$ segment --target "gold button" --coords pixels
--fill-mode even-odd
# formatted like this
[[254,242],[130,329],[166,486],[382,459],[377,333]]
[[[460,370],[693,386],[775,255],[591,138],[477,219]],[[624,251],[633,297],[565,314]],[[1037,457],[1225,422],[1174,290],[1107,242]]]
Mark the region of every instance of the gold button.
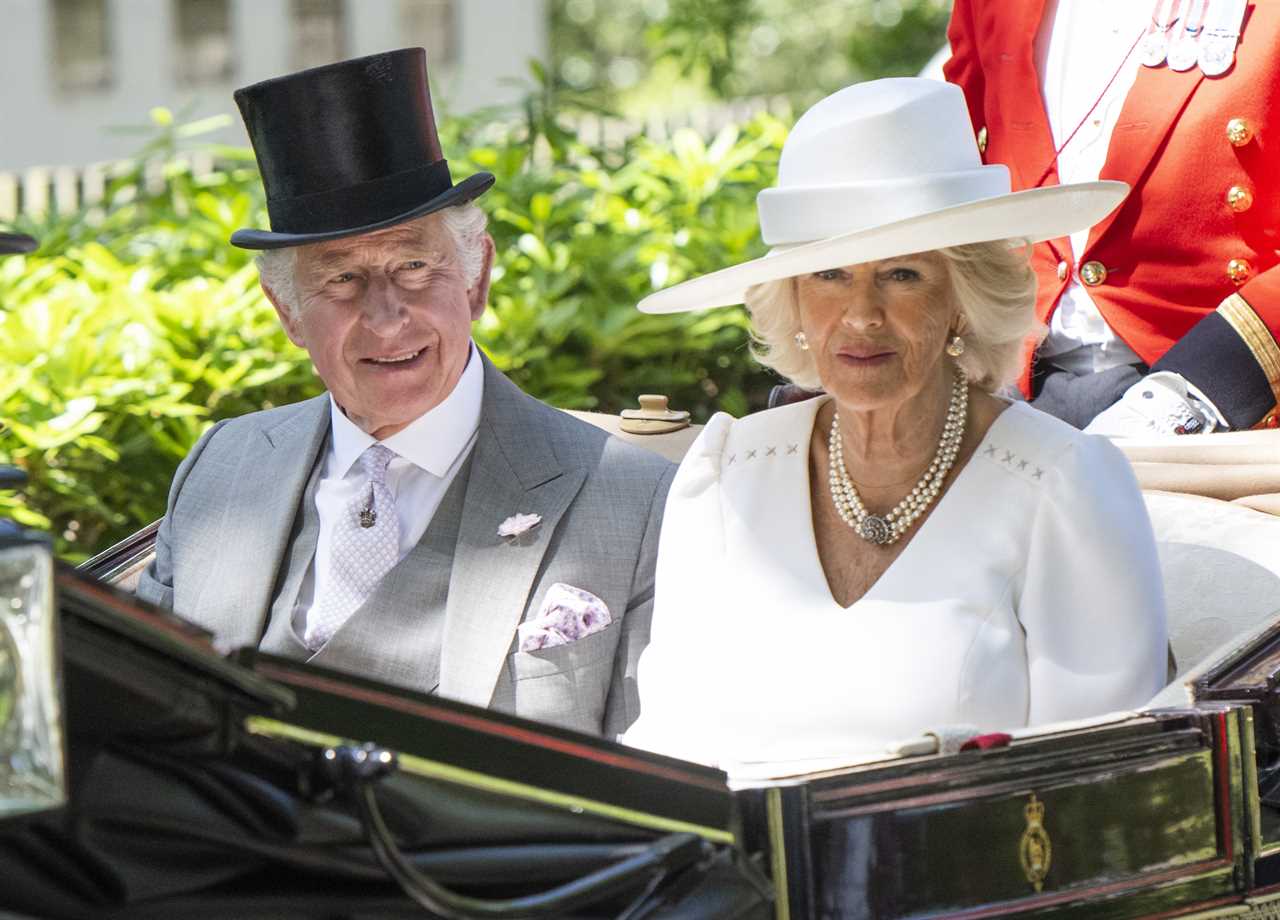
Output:
[[1247,211],[1252,207],[1254,200],[1252,192],[1247,188],[1240,186],[1232,186],[1227,193],[1226,200],[1229,207],[1235,212],[1240,213]]
[[1065,280],[1068,276],[1070,269],[1069,263],[1064,260],[1058,263],[1057,268],[1057,276],[1059,280]]
[[1099,262],[1094,259],[1083,264],[1080,268],[1080,276],[1082,281],[1089,286],[1096,286],[1104,282],[1107,276],[1107,269]]
[[1228,141],[1234,146],[1239,147],[1247,145],[1253,138],[1253,131],[1247,120],[1241,117],[1234,117],[1227,122],[1226,133]]
[[1230,280],[1236,285],[1240,285],[1247,281],[1252,273],[1252,267],[1247,260],[1239,259],[1231,259],[1227,266],[1227,274]]
[[977,133],[977,143],[980,154],[984,154],[987,148],[988,138],[988,131],[986,126],[982,126]]

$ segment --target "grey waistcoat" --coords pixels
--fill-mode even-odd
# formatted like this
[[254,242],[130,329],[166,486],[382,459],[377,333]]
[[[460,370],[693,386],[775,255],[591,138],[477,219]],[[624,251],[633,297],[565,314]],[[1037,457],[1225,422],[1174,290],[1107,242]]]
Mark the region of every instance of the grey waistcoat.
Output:
[[425,693],[435,692],[439,684],[441,648],[450,575],[471,464],[469,456],[450,485],[420,541],[389,571],[373,592],[318,652],[312,653],[295,633],[292,620],[302,581],[315,556],[319,527],[315,498],[325,453],[323,449],[309,479],[279,579],[267,627],[259,646],[264,652],[364,676],[371,676]]

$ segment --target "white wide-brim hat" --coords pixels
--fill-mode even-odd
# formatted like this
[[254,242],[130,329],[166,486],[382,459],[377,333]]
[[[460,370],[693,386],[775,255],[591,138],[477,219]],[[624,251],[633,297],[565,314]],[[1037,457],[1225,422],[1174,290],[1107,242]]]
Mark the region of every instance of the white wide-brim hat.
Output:
[[922,78],[888,78],[849,86],[818,102],[801,117],[786,140],[779,161],[777,186],[758,193],[757,206],[762,237],[772,249],[763,257],[701,276],[647,296],[637,306],[647,313],[670,313],[743,303],[745,291],[753,285],[817,271],[964,244],[1007,239],[1029,239],[1032,243],[1065,236],[1098,222],[1122,202],[1130,187],[1119,181],[1097,181],[1012,192],[1007,166],[982,164],[962,91],[955,85]]

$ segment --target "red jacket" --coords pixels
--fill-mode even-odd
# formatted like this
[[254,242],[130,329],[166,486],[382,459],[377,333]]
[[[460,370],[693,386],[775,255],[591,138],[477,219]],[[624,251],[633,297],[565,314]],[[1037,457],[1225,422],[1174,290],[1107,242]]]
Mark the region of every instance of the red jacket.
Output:
[[[1125,180],[1132,188],[1123,205],[1090,231],[1085,251],[1074,260],[1066,237],[1036,246],[1033,261],[1039,280],[1038,317],[1046,323],[1075,268],[1097,262],[1085,275],[1098,278],[1097,264],[1106,275],[1088,291],[1111,328],[1152,368],[1177,371],[1202,389],[1235,427],[1248,427],[1262,421],[1274,427],[1280,386],[1280,186],[1280,2],[1249,2],[1233,68],[1218,77],[1205,77],[1198,68],[1183,72],[1142,66],[1121,110],[1099,178]],[[944,68],[947,79],[963,88],[985,161],[1009,164],[1015,190],[1031,187],[1049,166],[1045,185],[1058,183],[1054,142],[1042,102],[1033,49],[1044,0],[955,0],[949,34],[953,55]],[[1244,131],[1229,139],[1228,123],[1243,118]],[[1022,385],[1030,392],[1030,367]]]

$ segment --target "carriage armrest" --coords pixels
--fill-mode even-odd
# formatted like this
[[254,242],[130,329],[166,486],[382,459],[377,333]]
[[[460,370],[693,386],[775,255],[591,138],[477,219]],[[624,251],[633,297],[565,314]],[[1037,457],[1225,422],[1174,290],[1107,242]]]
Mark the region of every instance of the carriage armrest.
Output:
[[1199,495],[1224,501],[1236,501],[1258,510],[1274,513],[1280,510],[1280,430],[1259,430],[1187,436],[1172,436],[1137,439],[1116,439],[1115,444],[1130,460],[1140,484],[1144,490]]
[[621,427],[621,419],[618,415],[586,411],[562,410],[582,421],[589,423],[626,442],[652,451],[674,462],[679,463],[702,429],[702,425],[689,425],[677,431],[653,434],[637,434],[625,431]]

